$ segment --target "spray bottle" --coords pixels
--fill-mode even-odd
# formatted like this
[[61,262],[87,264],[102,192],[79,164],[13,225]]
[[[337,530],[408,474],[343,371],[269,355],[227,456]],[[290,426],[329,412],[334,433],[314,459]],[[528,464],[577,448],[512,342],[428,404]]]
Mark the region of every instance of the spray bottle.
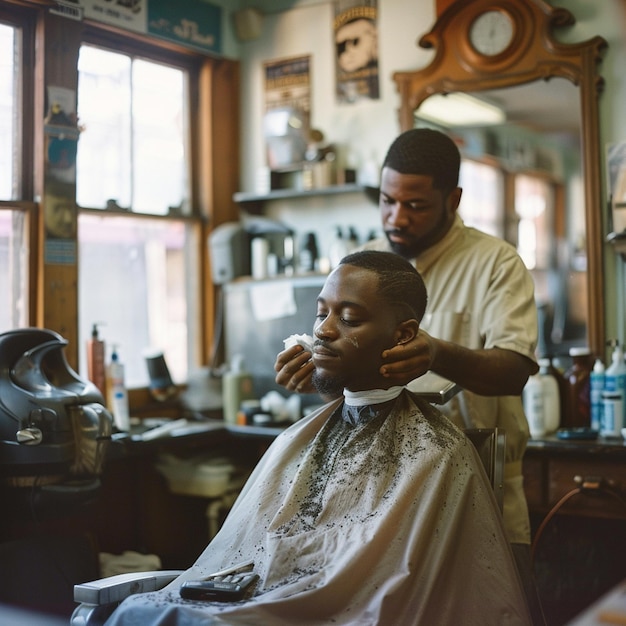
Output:
[[603,395],[603,407],[600,434],[607,437],[621,437],[621,430],[624,426],[624,412],[626,393],[626,365],[624,362],[624,353],[618,341],[615,340],[610,343],[614,348],[612,355],[612,364],[606,369],[605,376],[605,381]]
[[107,375],[108,407],[113,413],[115,424],[120,431],[130,431],[130,420],[128,394],[125,384],[125,375],[124,366],[121,362],[117,350],[117,346],[113,344],[111,358],[107,371]]

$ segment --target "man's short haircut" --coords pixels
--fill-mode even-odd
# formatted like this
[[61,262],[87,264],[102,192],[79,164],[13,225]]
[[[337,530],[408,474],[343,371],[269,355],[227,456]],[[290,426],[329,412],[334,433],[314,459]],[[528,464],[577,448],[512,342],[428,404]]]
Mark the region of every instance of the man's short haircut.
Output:
[[426,128],[420,128],[406,131],[399,135],[391,145],[383,163],[383,167],[388,167],[402,174],[428,175],[433,177],[433,188],[449,192],[458,186],[460,163],[460,152],[452,139],[442,132]]
[[418,322],[422,320],[427,302],[427,291],[421,275],[409,261],[394,253],[381,251],[365,250],[348,254],[340,261],[340,265],[350,265],[369,270],[377,274],[379,280],[378,294],[391,305],[397,308],[400,313],[402,321],[414,317]]

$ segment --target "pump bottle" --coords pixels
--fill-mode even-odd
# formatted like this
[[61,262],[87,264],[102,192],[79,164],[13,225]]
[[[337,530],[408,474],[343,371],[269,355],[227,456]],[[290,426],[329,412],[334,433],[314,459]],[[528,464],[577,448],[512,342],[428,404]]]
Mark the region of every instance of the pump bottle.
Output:
[[130,431],[130,420],[128,394],[125,384],[125,369],[119,358],[117,351],[117,347],[113,345],[111,360],[108,367],[108,378],[107,382],[108,398],[108,406],[113,414],[115,425],[121,431]]
[[543,358],[538,361],[540,367],[539,376],[542,387],[544,420],[545,434],[552,434],[556,432],[560,425],[561,413],[559,386],[557,381],[551,372],[551,360],[548,358]]
[[106,399],[106,375],[105,352],[105,342],[100,339],[98,331],[98,322],[92,325],[91,337],[87,342],[87,363],[88,379],[93,382],[102,394]]

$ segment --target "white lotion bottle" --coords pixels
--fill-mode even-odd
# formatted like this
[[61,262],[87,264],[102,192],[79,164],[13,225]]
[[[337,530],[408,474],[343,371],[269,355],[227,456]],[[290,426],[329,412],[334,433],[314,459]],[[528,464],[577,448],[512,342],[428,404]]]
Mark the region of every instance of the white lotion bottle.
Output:
[[113,415],[116,427],[121,431],[130,431],[130,419],[128,395],[125,383],[125,369],[119,358],[117,351],[117,347],[113,344],[111,357],[111,361],[107,369],[107,384],[108,406]]
[[554,434],[558,429],[560,425],[561,415],[561,411],[559,389],[557,380],[550,372],[550,368],[551,362],[549,358],[543,358],[538,361],[540,367],[539,376],[542,384],[543,404],[544,421],[545,435]]
[[522,397],[524,410],[528,421],[530,433],[533,440],[546,436],[546,424],[543,385],[542,378],[540,374],[530,376],[524,388]]

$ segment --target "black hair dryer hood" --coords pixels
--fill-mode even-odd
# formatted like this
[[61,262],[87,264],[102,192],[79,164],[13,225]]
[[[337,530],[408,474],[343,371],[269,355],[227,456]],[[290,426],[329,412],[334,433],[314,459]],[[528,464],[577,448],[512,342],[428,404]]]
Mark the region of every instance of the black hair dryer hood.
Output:
[[63,351],[68,342],[54,331],[36,328],[27,328],[0,333],[0,476],[5,484],[15,487],[59,483],[75,479],[89,479],[101,474],[107,446],[111,438],[113,419],[104,406],[104,398],[94,384],[81,378],[68,365]]

